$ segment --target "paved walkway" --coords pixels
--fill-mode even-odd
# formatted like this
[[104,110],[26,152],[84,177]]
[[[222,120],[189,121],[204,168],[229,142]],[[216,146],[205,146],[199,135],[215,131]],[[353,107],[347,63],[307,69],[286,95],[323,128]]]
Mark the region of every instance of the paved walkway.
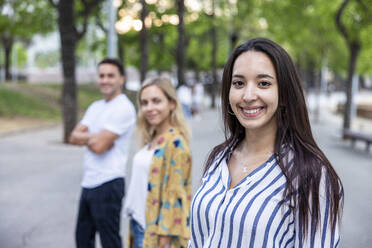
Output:
[[[61,126],[43,130],[7,136],[0,138],[0,248],[67,248],[74,247],[74,232],[80,187],[83,148],[60,144],[62,137]],[[361,145],[352,150],[349,143],[340,141],[340,129],[341,125],[337,120],[329,121],[329,116],[322,116],[320,123],[313,126],[315,137],[343,180],[346,192],[344,218],[342,229],[342,248],[361,248],[369,247],[372,242],[371,234],[372,204],[372,153],[366,153]],[[223,140],[221,121],[217,112],[207,111],[202,114],[202,121],[190,121],[193,128],[193,139],[191,143],[193,155],[193,190],[197,188],[200,182],[203,164],[210,149]],[[126,229],[126,221],[123,219],[124,232]],[[134,147],[130,154],[134,154]]]

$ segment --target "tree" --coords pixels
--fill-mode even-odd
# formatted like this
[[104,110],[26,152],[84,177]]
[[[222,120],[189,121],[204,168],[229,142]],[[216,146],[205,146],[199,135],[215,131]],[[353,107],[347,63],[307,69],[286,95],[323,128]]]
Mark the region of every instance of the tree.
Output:
[[[355,71],[357,64],[359,54],[362,48],[362,36],[361,38],[362,30],[367,26],[372,24],[372,10],[371,3],[367,4],[362,1],[364,0],[357,0],[353,1],[347,0],[343,0],[336,14],[335,19],[337,27],[339,31],[343,37],[349,50],[349,60],[347,73],[346,86],[346,102],[344,106],[344,116],[343,129],[349,129],[351,125],[351,110],[353,102],[352,82]],[[346,15],[347,20],[341,19]]]
[[371,2],[367,3],[364,3],[363,0],[356,0],[352,1],[348,0],[343,0],[336,14],[335,19],[337,27],[339,31],[343,37],[346,43],[349,50],[349,56],[348,69],[346,83],[346,103],[344,106],[344,110],[343,129],[349,129],[351,125],[351,113],[353,101],[352,86],[352,79],[354,75],[357,64],[359,54],[362,48],[362,40],[361,36],[362,30],[367,26],[372,24],[372,11]]
[[177,13],[179,18],[178,31],[177,55],[177,70],[178,84],[179,86],[185,84],[185,32],[184,17],[185,11],[185,7],[184,0],[176,0],[177,6]]
[[148,35],[147,28],[145,24],[145,20],[147,15],[147,5],[145,0],[141,0],[142,10],[141,9],[141,14],[142,28],[140,32],[140,55],[141,53],[140,62],[140,79],[141,85],[145,79],[148,67],[148,56],[149,58],[148,51]]
[[[58,25],[61,43],[61,52],[63,75],[62,106],[64,130],[63,141],[67,143],[70,135],[77,122],[77,104],[76,81],[76,75],[75,71],[76,61],[76,48],[78,43],[82,38],[87,30],[88,20],[92,13],[99,10],[97,9],[104,0],[82,0],[78,2],[71,0],[63,0],[57,1],[49,0],[50,4],[57,9],[58,15]],[[81,20],[82,24],[79,31],[77,22]]]
[[53,13],[45,2],[41,0],[33,0],[35,1],[27,0],[16,0],[10,1],[2,0],[0,3],[0,37],[4,51],[5,75],[6,81],[11,79],[10,67],[11,65],[11,55],[14,43],[17,41],[24,41],[29,42],[33,36],[37,33],[45,34],[53,30],[54,24],[51,22],[45,20],[53,19]]
[[212,62],[211,66],[212,68],[212,75],[213,81],[211,87],[211,108],[215,109],[215,100],[218,83],[217,70],[217,32],[216,28],[215,11],[215,0],[212,0],[212,12],[210,16],[212,20],[212,22],[211,20],[212,26],[210,30],[211,34],[212,48],[212,54],[211,52]]
[[196,78],[199,79],[200,72],[205,71],[209,71],[211,67],[212,42],[210,42],[211,37],[210,26],[211,19],[209,15],[205,12],[201,12],[197,14],[198,18],[191,22],[187,24],[187,30],[191,30],[193,32],[187,33],[186,37],[187,43],[187,57],[186,62],[187,68],[188,68],[196,72]]

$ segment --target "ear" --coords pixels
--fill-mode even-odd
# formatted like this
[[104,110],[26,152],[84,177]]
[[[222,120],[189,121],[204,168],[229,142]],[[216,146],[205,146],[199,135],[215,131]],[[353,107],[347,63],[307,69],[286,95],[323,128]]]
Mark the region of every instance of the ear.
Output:
[[120,79],[121,84],[119,85],[123,86],[125,82],[126,79],[124,75],[122,75],[121,74]]
[[177,106],[177,102],[175,100],[171,99],[169,105],[170,103],[170,108],[172,111],[175,110],[176,106]]

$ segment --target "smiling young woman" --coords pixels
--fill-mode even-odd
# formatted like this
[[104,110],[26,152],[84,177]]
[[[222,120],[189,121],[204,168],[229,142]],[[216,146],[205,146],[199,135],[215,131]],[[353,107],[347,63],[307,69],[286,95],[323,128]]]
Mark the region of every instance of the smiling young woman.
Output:
[[137,124],[137,133],[140,138],[140,142],[143,147],[134,157],[130,184],[124,207],[124,215],[131,217],[130,225],[133,234],[134,248],[141,247],[150,248],[157,247],[161,248],[168,247],[185,247],[190,236],[189,225],[189,216],[191,196],[191,154],[188,142],[190,135],[180,104],[177,99],[176,91],[168,78],[153,78],[146,81],[142,86],[137,96],[139,109]]
[[207,161],[202,184],[193,199],[191,210],[191,240],[188,247],[271,247],[338,247],[340,238],[338,225],[340,221],[343,203],[343,188],[340,180],[332,166],[313,138],[301,84],[295,67],[290,57],[282,47],[270,40],[262,38],[256,38],[247,41],[236,48],[232,53],[224,68],[221,98],[226,140],[212,150]]

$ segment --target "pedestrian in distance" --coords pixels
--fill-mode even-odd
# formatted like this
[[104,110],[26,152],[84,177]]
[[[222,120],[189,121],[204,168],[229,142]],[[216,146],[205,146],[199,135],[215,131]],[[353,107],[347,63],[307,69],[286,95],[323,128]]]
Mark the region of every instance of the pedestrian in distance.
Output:
[[177,90],[177,93],[180,104],[181,103],[184,115],[186,118],[187,119],[191,119],[192,115],[192,94],[192,90],[190,86],[186,84],[182,84]]
[[233,51],[224,68],[222,84],[222,113],[226,140],[214,148],[208,157],[201,186],[193,198],[191,218],[191,239],[188,247],[258,247],[262,248],[307,247],[338,247],[340,239],[339,226],[343,204],[343,189],[342,184],[331,164],[313,138],[302,88],[295,66],[290,57],[284,49],[272,41],[264,38],[254,38],[240,45]]
[[172,247],[176,248],[186,247],[190,237],[189,218],[191,195],[191,154],[188,142],[190,138],[190,133],[183,114],[181,105],[177,99],[177,92],[168,78],[157,77],[146,80],[139,91],[137,99],[139,108],[137,123],[137,132],[142,147],[135,155],[133,160],[132,175],[127,197],[124,206],[124,214],[130,217],[130,225],[134,243],[131,247],[158,248]]
[[96,101],[90,105],[81,121],[74,129],[70,138],[70,143],[87,147],[84,158],[83,167],[82,191],[80,199],[76,230],[76,247],[81,248],[95,248],[95,233],[99,232],[102,248],[122,248],[122,243],[120,232],[120,215],[125,187],[125,170],[131,136],[134,130],[136,118],[135,108],[129,99],[121,93],[125,78],[122,65],[118,60],[108,58],[101,61],[98,65],[98,86],[105,99]]
[[192,88],[192,114],[194,119],[198,121],[200,121],[201,120],[200,111],[203,100],[204,94],[204,88],[202,84],[198,81],[195,81],[195,83]]

